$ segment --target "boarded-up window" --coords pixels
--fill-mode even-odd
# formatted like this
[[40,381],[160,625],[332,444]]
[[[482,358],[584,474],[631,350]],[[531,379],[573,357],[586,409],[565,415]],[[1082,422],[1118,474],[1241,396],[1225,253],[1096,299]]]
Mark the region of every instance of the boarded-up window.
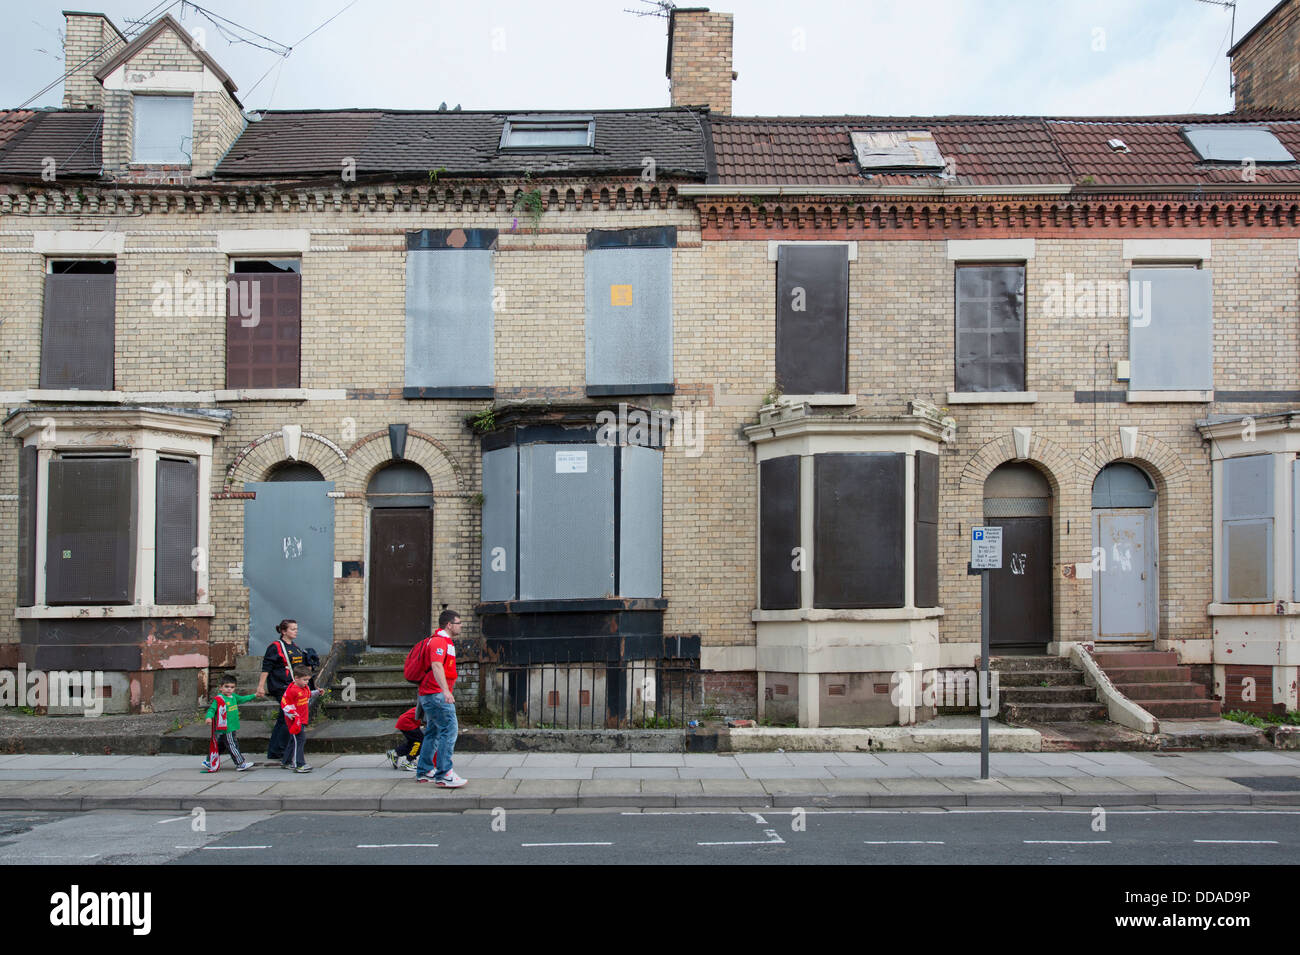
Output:
[[134,460],[124,457],[106,458],[67,458],[49,462],[49,501],[47,521],[46,594],[47,604],[125,604],[134,601],[136,469]]
[[847,246],[786,244],[778,247],[777,271],[776,346],[776,384],[785,394],[842,394],[847,392],[848,254]]
[[761,609],[793,609],[802,606],[801,589],[803,557],[800,551],[800,456],[789,455],[760,462],[760,534],[761,584],[760,605]]
[[673,391],[672,251],[676,244],[676,229],[671,227],[610,231],[597,230],[588,234],[585,262],[585,326],[587,395],[665,394]]
[[498,230],[478,229],[424,230],[407,233],[405,397],[492,397],[494,377],[494,284],[493,260]]
[[956,269],[956,390],[960,392],[1017,392],[1025,390],[1025,267],[1020,265],[962,266]]
[[914,569],[915,605],[919,607],[938,606],[938,512],[939,458],[935,454],[917,451],[915,458],[915,482]]
[[1213,339],[1212,275],[1209,269],[1183,268],[1135,268],[1130,271],[1129,357],[1131,364],[1129,387],[1135,391],[1170,390],[1210,391],[1213,387],[1214,344]]
[[620,491],[617,504],[618,528],[618,595],[625,597],[656,598],[662,596],[662,474],[663,452],[657,449],[629,445],[617,449],[620,468]]
[[482,480],[483,494],[482,517],[481,596],[484,601],[513,600],[517,594],[518,449],[514,446],[484,452],[482,459]]
[[37,469],[38,451],[34,445],[24,445],[19,454],[18,504],[18,560],[17,577],[19,606],[33,606],[35,602],[35,558],[37,501]]
[[229,277],[227,304],[227,389],[297,388],[300,384],[301,275],[290,271],[240,271]]
[[72,263],[73,269],[55,269],[45,277],[40,387],[52,389],[112,390],[114,383],[114,360],[115,284],[114,263],[96,262],[95,273],[83,270]]
[[1222,465],[1223,483],[1222,502],[1223,599],[1227,602],[1267,602],[1273,599],[1273,456],[1263,454],[1226,459]]
[[839,453],[815,455],[814,471],[814,606],[822,609],[903,607],[905,598],[904,546],[905,518],[904,455],[896,453]]
[[520,447],[520,600],[606,597],[615,594],[614,543],[614,447],[591,444],[537,444]]
[[198,486],[197,465],[192,461],[161,459],[157,462],[156,507],[155,604],[194,604],[197,598],[197,578],[194,562],[198,539]]
[[142,95],[136,94],[134,98],[132,163],[190,165],[193,147],[193,96]]

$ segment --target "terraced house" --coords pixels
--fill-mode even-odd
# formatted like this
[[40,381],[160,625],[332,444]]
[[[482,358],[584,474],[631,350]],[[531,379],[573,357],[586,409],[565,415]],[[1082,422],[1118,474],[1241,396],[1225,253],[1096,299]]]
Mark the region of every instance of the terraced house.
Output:
[[[733,117],[730,14],[679,8],[668,19],[669,108],[615,112],[242,112],[233,80],[168,17],[128,40],[100,15],[68,14],[68,58],[91,66],[69,77],[63,109],[0,117],[0,300],[7,443],[0,458],[0,561],[18,566],[16,589],[0,580],[0,667],[99,668],[112,674],[109,710],[190,706],[213,670],[264,648],[279,617],[297,617],[302,640],[317,649],[409,646],[444,605],[461,610],[485,663],[517,666],[599,664],[603,681],[509,687],[515,705],[600,723],[627,717],[629,701],[661,705],[671,671],[689,667],[688,706],[816,726],[905,723],[958,703],[939,694],[900,707],[900,687],[971,672],[986,616],[995,653],[1064,657],[1091,643],[1119,689],[1161,719],[1242,707],[1296,709],[1300,600],[1297,275],[1300,264],[1300,117],[1257,101],[1233,114],[1153,117]],[[972,526],[1002,526],[1005,558],[985,601],[967,567]],[[628,663],[660,679],[632,686]]]

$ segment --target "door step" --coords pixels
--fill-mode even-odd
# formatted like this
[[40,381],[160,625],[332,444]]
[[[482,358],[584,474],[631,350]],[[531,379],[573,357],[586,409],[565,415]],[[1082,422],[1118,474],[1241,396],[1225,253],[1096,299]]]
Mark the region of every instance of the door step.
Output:
[[1118,691],[1159,719],[1215,719],[1221,715],[1221,701],[1209,699],[1205,686],[1192,682],[1190,667],[1178,664],[1177,654],[1172,651],[1110,651],[1100,650],[1094,653],[1094,659],[1115,685]]
[[999,718],[1014,724],[1085,723],[1107,719],[1107,708],[1097,700],[1095,690],[1084,683],[1082,671],[1074,668],[1068,659],[1060,657],[1036,656],[990,656],[990,670],[996,672],[999,692]]

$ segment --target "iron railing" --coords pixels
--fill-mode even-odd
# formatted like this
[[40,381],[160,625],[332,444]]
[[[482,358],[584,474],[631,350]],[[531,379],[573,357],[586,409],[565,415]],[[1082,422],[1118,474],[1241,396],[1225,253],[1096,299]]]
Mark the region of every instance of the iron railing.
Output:
[[613,662],[582,661],[520,664],[482,664],[482,710],[485,724],[501,728],[572,729],[630,728],[649,729],[684,728],[700,706],[701,688],[698,661],[672,660]]

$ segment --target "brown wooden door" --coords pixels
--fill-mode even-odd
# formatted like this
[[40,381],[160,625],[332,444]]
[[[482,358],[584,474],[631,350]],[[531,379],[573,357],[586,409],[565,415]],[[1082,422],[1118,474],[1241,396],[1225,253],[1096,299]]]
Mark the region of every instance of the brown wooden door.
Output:
[[371,528],[369,580],[368,642],[371,646],[392,647],[409,647],[431,633],[431,576],[432,508],[394,508],[378,507],[371,510]]
[[1002,568],[990,572],[990,645],[1003,651],[1044,652],[1052,637],[1051,517],[1006,518],[986,518],[986,524],[1003,527]]

